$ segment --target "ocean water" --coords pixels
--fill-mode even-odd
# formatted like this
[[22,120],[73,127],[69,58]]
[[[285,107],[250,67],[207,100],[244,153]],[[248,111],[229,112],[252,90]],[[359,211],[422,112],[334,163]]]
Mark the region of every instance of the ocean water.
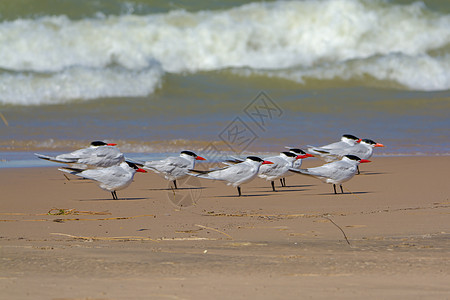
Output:
[[201,152],[227,151],[234,154],[279,152],[287,146],[323,145],[338,140],[342,134],[349,133],[385,144],[386,148],[377,151],[377,155],[450,155],[450,0],[416,1],[356,0],[254,1],[234,1],[74,0],[0,1],[0,160],[7,161],[22,157],[19,153],[67,151],[85,146],[92,140],[117,141],[122,151],[129,153],[147,153],[152,156],[189,149]]

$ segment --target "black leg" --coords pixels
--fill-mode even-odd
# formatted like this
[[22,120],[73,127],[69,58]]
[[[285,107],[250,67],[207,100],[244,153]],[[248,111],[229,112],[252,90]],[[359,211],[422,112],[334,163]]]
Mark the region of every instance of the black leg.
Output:
[[361,174],[360,173],[359,166],[357,166],[357,175]]
[[274,192],[276,192],[275,188],[274,181],[271,181],[271,185]]
[[283,187],[286,187],[286,180],[287,179],[283,178]]
[[343,194],[344,193],[343,190],[342,184],[340,184],[341,193]]
[[282,187],[284,187],[283,182],[283,178],[280,178],[280,182]]
[[115,200],[115,197],[114,192],[111,192],[113,200]]
[[117,191],[115,191],[111,192],[111,193],[113,197],[113,200],[118,200],[118,198],[116,192]]
[[173,181],[174,185],[174,188],[177,189],[177,185],[176,180]]
[[241,196],[241,189],[238,185],[237,189],[238,191],[238,195]]
[[334,185],[333,183],[334,193],[337,194],[336,189],[335,183]]

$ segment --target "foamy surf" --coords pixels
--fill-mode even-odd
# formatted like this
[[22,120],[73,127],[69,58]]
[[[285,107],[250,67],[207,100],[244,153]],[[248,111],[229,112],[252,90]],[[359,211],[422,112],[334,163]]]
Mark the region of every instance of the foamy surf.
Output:
[[147,69],[139,70],[132,70],[119,67],[101,68],[71,67],[60,72],[39,73],[35,72],[19,73],[14,73],[10,72],[0,75],[0,89],[2,92],[0,98],[5,104],[28,105],[51,104],[59,104],[79,99],[84,100],[112,97],[124,97],[129,96],[138,97],[142,97],[152,93],[161,85],[161,80],[163,73],[162,69],[158,65]]
[[425,91],[450,90],[449,54],[450,34],[450,16],[430,11],[420,2],[408,5],[395,5],[385,1],[343,0],[310,1],[285,1],[266,3],[253,3],[224,10],[191,12],[180,10],[148,15],[114,15],[72,20],[65,16],[47,16],[31,19],[20,19],[0,23],[0,104],[34,105],[112,97],[138,97],[152,94],[159,87],[166,73],[181,74],[232,69],[238,74],[255,74],[283,78],[305,84],[305,79],[327,80],[335,78],[346,80],[358,79],[367,76],[379,81],[386,81],[399,88]]

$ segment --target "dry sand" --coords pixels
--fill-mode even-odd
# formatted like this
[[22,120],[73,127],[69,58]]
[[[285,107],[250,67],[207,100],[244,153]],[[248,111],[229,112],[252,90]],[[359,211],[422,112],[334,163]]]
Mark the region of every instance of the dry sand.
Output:
[[[287,187],[272,193],[269,182],[258,179],[243,186],[244,197],[236,197],[237,190],[220,182],[191,180],[178,184],[183,188],[175,192],[167,188],[169,183],[155,174],[136,174],[134,183],[127,189],[118,192],[119,200],[112,200],[110,195],[88,180],[67,179],[55,168],[0,169],[1,194],[0,221],[0,299],[305,299],[450,299],[450,186],[449,182],[450,156],[440,157],[407,157],[373,158],[373,163],[361,165],[362,174],[343,185],[348,194],[332,195],[332,186],[306,176],[296,175],[287,178]],[[305,160],[304,166],[314,166],[322,163],[316,159]]]

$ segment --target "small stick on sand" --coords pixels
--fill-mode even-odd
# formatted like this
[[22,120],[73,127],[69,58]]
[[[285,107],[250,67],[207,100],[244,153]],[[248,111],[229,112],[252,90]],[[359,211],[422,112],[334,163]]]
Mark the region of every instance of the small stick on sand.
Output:
[[227,239],[233,240],[233,238],[229,235],[217,229],[201,225],[197,224],[194,226],[197,226],[201,228],[212,230],[223,234],[227,236],[229,238]]
[[343,234],[345,239],[349,246],[350,245],[351,245],[345,233],[341,227],[336,224],[333,220],[326,216],[321,216],[324,218],[328,220],[338,228]]

